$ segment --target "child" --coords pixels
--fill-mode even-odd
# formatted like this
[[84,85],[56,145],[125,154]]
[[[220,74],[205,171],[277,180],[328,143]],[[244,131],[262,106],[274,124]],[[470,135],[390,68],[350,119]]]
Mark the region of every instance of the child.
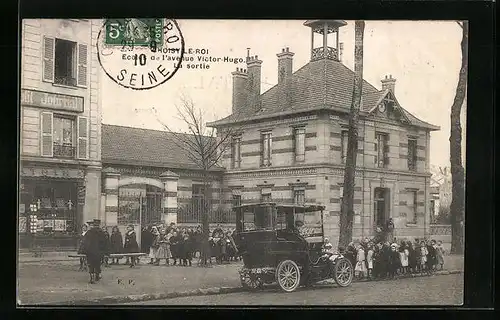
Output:
[[156,259],[158,262],[158,266],[162,259],[166,259],[166,266],[170,266],[169,260],[171,257],[171,253],[170,249],[169,238],[167,234],[165,229],[161,229],[160,234],[158,240],[159,247],[156,253]]
[[407,245],[405,241],[402,241],[399,250],[400,259],[401,267],[402,270],[401,271],[402,274],[406,274],[408,270],[409,256],[409,251]]
[[[84,238],[88,230],[88,224],[86,223],[82,225],[82,231],[79,239],[79,243],[78,254],[82,254],[83,252],[83,248]],[[87,264],[86,259],[85,257],[81,257],[80,260],[80,266],[79,271],[86,271],[87,269]]]
[[435,248],[436,242],[435,240],[429,240],[431,241],[427,241],[427,253],[428,251],[427,258],[427,268],[428,274],[431,274],[433,272],[436,265],[436,252]]
[[366,257],[367,265],[367,276],[368,280],[370,280],[372,279],[373,261],[374,252],[373,248],[373,244],[370,242],[369,241],[367,249],[368,248]]
[[422,240],[420,244],[420,272],[422,272],[426,271],[427,257],[427,255],[428,253],[426,244],[424,240]]
[[397,245],[398,244],[395,243],[391,244],[388,259],[389,264],[388,268],[390,279],[394,279],[396,275],[400,265],[400,260],[399,253],[397,250]]
[[159,239],[160,235],[158,230],[157,227],[153,226],[151,230],[151,243],[149,252],[149,256],[152,261],[154,261],[154,265],[158,266],[159,264],[159,260],[157,256],[157,252],[159,247]]
[[[122,235],[117,226],[112,227],[112,233],[110,237],[111,247],[111,253],[116,254],[122,253],[123,249],[123,240]],[[120,263],[118,258],[113,258],[111,264],[116,264]]]
[[358,277],[360,280],[364,278],[366,270],[366,265],[365,252],[362,245],[358,245],[357,250],[357,254],[355,271],[358,273]]

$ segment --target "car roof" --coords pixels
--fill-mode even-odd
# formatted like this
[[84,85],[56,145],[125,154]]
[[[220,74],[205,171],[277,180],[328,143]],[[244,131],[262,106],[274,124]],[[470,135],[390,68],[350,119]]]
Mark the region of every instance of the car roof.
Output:
[[302,209],[306,212],[311,212],[324,210],[326,206],[318,205],[295,205],[283,204],[279,204],[275,202],[262,202],[264,203],[252,204],[238,206],[234,206],[233,209],[239,209],[252,208],[268,206],[274,206],[276,209],[284,211],[290,211],[293,209]]

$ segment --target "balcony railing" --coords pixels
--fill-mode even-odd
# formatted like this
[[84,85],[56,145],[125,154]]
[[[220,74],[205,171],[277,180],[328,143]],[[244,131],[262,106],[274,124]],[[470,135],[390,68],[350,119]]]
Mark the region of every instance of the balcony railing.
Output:
[[68,86],[76,87],[77,85],[77,79],[72,77],[66,76],[56,76],[54,80],[54,83],[57,84]]
[[53,145],[53,153],[54,157],[67,158],[75,158],[76,152],[76,148],[72,145],[55,143]]
[[314,60],[329,59],[338,61],[338,52],[336,48],[330,47],[326,47],[326,52],[323,47],[313,48],[312,53],[311,60],[314,61]]

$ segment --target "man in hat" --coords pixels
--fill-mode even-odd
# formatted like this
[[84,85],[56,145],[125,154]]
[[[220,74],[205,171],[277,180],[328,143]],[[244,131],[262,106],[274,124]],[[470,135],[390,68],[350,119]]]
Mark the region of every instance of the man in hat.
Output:
[[106,240],[105,235],[100,226],[100,220],[95,219],[89,224],[93,227],[89,230],[88,230],[85,236],[83,247],[83,253],[87,256],[87,260],[89,268],[90,279],[89,283],[94,283],[101,279],[101,260],[103,259],[106,248]]

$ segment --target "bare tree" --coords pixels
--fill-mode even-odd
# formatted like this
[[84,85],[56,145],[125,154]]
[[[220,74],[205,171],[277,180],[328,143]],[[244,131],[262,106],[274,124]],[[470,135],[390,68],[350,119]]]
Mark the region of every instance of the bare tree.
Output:
[[450,141],[450,155],[452,182],[452,199],[450,207],[452,236],[451,249],[452,253],[464,253],[464,229],[465,207],[465,174],[462,162],[462,131],[460,115],[466,97],[467,83],[468,59],[468,21],[457,22],[462,30],[462,38],[461,45],[462,59],[458,82],[455,97],[451,109],[451,129],[449,141]]
[[[234,132],[231,128],[218,131],[214,128],[207,127],[204,114],[200,109],[196,107],[192,99],[183,95],[181,98],[181,104],[176,106],[177,114],[177,118],[187,126],[187,133],[177,132],[157,117],[157,120],[161,123],[165,130],[173,135],[173,142],[181,149],[186,152],[188,157],[200,170],[203,178],[204,194],[201,207],[203,208],[201,212],[203,236],[201,265],[206,266],[207,262],[210,257],[210,249],[208,241],[209,237],[209,215],[212,210],[212,180],[210,174],[211,169],[218,165],[220,159],[230,145],[230,140]],[[156,113],[154,107],[152,112]]]
[[363,71],[363,40],[365,24],[364,20],[356,20],[355,25],[354,82],[352,100],[349,116],[349,122],[348,141],[345,170],[344,175],[344,181],[343,196],[341,205],[339,245],[346,247],[352,240],[353,223],[354,213],[354,195],[355,177],[358,136],[359,113],[362,93]]

